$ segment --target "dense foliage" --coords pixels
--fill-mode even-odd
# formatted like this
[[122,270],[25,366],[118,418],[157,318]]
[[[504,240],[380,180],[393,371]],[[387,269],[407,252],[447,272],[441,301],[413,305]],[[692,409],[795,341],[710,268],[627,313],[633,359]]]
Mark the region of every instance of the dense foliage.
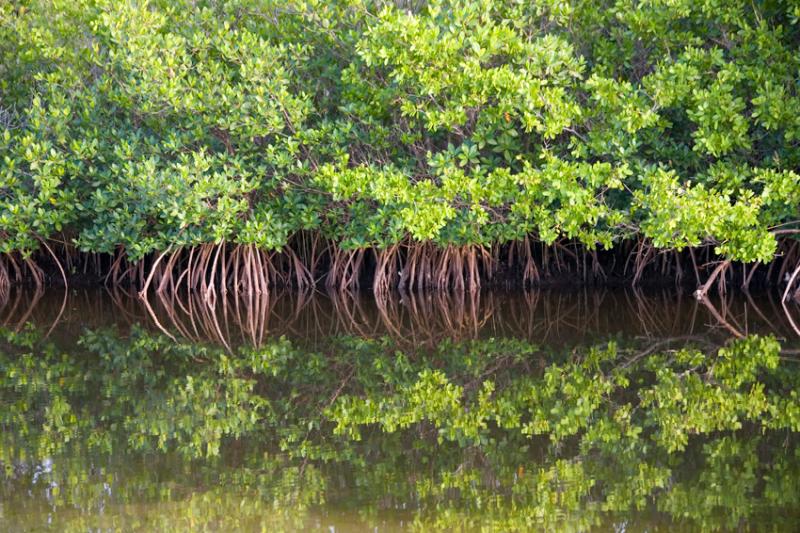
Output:
[[284,339],[273,339],[260,348],[244,347],[231,354],[219,348],[172,341],[137,328],[125,333],[112,329],[88,330],[68,352],[30,330],[0,332],[0,495],[5,503],[0,527],[57,529],[292,530],[314,527],[316,513],[321,509],[357,509],[361,529],[370,529],[393,517],[419,530],[581,530],[625,521],[631,530],[662,522],[666,531],[681,525],[701,529],[790,528],[796,523],[800,468],[797,440],[800,429],[799,374],[796,361],[786,361],[775,338],[752,336],[715,349],[671,348],[613,342],[556,352],[512,338],[439,343],[434,349],[399,350],[391,340],[343,336],[313,350]]
[[776,229],[793,230],[800,216],[800,85],[800,8],[794,0],[554,1],[437,0],[429,2],[356,0],[16,0],[0,4],[0,254],[29,253],[46,241],[73,244],[86,252],[123,252],[134,262],[151,253],[221,242],[255,246],[264,251],[284,250],[309,231],[323,237],[330,250],[392,250],[392,246],[487,247],[519,242],[577,242],[590,251],[643,241],[668,251],[705,246],[729,260],[771,262],[776,252]]

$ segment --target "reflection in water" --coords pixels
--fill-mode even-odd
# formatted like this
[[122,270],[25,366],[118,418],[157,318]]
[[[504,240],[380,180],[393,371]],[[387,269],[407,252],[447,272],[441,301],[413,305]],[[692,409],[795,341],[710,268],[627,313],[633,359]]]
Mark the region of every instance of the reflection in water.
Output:
[[59,313],[64,294],[40,294],[32,307],[11,293],[0,319],[0,530],[329,530],[528,530],[542,528],[561,530],[775,529],[791,529],[800,517],[800,417],[798,344],[779,302],[751,298],[718,302],[712,309],[693,300],[619,292],[484,294],[453,301],[441,295],[374,301],[364,297],[286,294],[257,302],[216,301],[214,308],[187,299],[148,302],[92,291],[71,293],[63,313]]
[[644,293],[637,291],[592,290],[568,292],[517,292],[393,294],[378,298],[350,292],[334,292],[329,294],[288,292],[244,300],[239,298],[220,299],[211,307],[202,298],[189,296],[182,298],[153,296],[147,308],[151,322],[188,339],[211,340],[227,346],[241,341],[259,346],[267,336],[285,335],[295,338],[322,338],[337,334],[351,334],[369,337],[388,335],[402,343],[434,345],[444,339],[459,339],[511,335],[540,342],[560,343],[599,338],[618,333],[656,337],[705,334],[718,329],[741,336],[751,331],[768,331],[783,336],[795,336],[789,310],[773,294],[701,301],[674,292]]
[[325,339],[333,335],[348,334],[366,337],[389,336],[399,343],[414,345],[434,345],[442,340],[511,336],[539,342],[561,345],[620,335],[653,338],[711,336],[725,340],[731,335],[740,338],[752,333],[770,333],[782,338],[799,338],[800,305],[783,301],[772,291],[756,295],[742,294],[699,301],[689,295],[673,291],[596,290],[453,293],[389,294],[377,299],[370,294],[348,292],[276,291],[268,295],[239,298],[230,293],[210,301],[197,294],[151,295],[147,302],[121,290],[58,290],[13,290],[0,299],[0,325],[17,330],[29,321],[65,332],[86,326],[146,324],[172,338],[215,343],[231,349],[242,343],[259,346],[271,337],[285,336],[296,339]]

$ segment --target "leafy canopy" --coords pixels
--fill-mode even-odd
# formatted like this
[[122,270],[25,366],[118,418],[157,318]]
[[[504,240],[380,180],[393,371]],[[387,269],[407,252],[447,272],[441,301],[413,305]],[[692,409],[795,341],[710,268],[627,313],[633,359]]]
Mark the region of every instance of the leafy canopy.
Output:
[[0,253],[35,250],[42,239],[67,238],[88,251],[108,252],[122,246],[133,260],[153,251],[224,240],[279,250],[300,230],[316,230],[343,248],[387,247],[405,240],[450,245],[506,243],[532,236],[547,243],[566,238],[610,249],[626,239],[645,237],[664,250],[713,244],[724,257],[745,261],[770,261],[775,251],[774,227],[797,223],[800,200],[800,97],[797,79],[800,72],[798,7],[788,0],[751,3],[722,0],[583,1],[437,0],[413,6],[373,0],[175,0],[25,0],[0,6]]

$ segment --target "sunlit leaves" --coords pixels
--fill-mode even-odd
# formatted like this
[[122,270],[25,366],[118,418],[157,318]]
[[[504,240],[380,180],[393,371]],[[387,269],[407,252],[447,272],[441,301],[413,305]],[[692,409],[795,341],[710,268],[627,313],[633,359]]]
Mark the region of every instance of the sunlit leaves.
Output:
[[0,253],[33,251],[45,238],[73,242],[89,252],[123,249],[134,259],[172,247],[226,240],[278,251],[300,231],[316,230],[343,248],[386,247],[410,241],[452,245],[485,245],[531,238],[550,243],[564,239],[609,248],[633,238],[647,238],[659,249],[708,246],[729,259],[769,261],[776,246],[768,230],[797,221],[800,126],[796,10],[779,1],[757,4],[723,1],[628,2],[439,0],[408,8],[369,0],[296,2],[292,0],[140,2],[36,0],[0,10]]

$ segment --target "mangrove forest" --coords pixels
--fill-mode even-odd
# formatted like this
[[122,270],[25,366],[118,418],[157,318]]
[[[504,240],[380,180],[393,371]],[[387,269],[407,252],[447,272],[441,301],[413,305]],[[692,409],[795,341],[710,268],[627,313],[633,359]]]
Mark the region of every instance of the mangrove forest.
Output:
[[0,0],[0,532],[328,532],[793,532],[800,523],[800,0]]
[[691,286],[700,298],[715,288],[773,286],[789,299],[800,285],[800,53],[800,6],[794,0],[570,0],[395,0],[12,0],[0,4],[0,285],[61,283],[77,277],[140,290],[262,293],[278,286],[414,291],[439,289],[473,291],[482,286],[667,282]]

